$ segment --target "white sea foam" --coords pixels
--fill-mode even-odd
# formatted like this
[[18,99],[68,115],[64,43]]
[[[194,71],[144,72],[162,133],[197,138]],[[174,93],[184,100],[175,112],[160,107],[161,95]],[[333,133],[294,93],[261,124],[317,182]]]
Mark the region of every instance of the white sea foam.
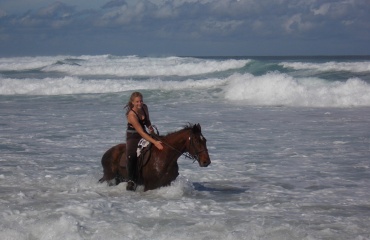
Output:
[[[311,71],[297,71],[292,75],[277,72],[265,73],[276,68],[276,63],[262,61],[253,66],[219,72],[214,63],[237,65],[243,62],[216,58],[212,60],[191,58],[140,58],[136,56],[117,57],[106,55],[72,57],[66,56],[46,58],[13,58],[8,61],[13,64],[0,73],[0,239],[151,239],[155,240],[172,239],[192,240],[197,239],[307,239],[367,239],[370,235],[368,216],[370,194],[369,137],[370,107],[355,107],[369,105],[369,74],[349,74],[354,77],[337,81],[338,72],[325,72],[325,80],[309,75]],[[122,106],[133,90],[144,90],[145,100],[149,106],[151,119],[162,135],[177,129],[188,122],[201,123],[212,163],[206,169],[182,156],[178,161],[180,176],[169,186],[145,192],[141,186],[134,192],[125,191],[126,183],[111,187],[96,182],[102,177],[101,157],[111,146],[124,141],[126,120]],[[84,76],[73,73],[88,66],[100,66],[108,67],[105,77],[92,67],[90,73]],[[126,62],[133,69],[131,73],[141,75],[116,77],[125,71],[119,64]],[[160,76],[162,70],[171,70],[171,63],[176,70],[170,74],[190,74],[186,76]],[[46,72],[41,70],[53,66],[61,70]],[[201,74],[200,65],[213,72]],[[259,74],[245,73],[256,66]],[[25,66],[27,61],[43,64]],[[61,94],[73,94],[73,96],[53,97]],[[123,94],[93,94],[98,93],[113,93],[119,91]]]
[[101,55],[99,56],[80,56],[76,57],[70,56],[38,57],[0,58],[0,71],[21,71],[34,69],[38,69],[47,72],[58,72],[67,74],[72,76],[91,75],[108,75],[124,77],[129,76],[187,76],[203,74],[241,68],[245,66],[251,60],[237,60],[233,59],[221,60],[202,59],[192,58],[169,57],[163,58],[145,58],[133,56],[119,57],[115,57],[108,55]]
[[62,59],[66,58],[62,56],[60,57],[24,57],[4,58],[0,58],[0,71],[21,71],[35,69],[40,69],[47,66],[51,65],[57,61],[57,59]]
[[254,76],[250,74],[234,74],[228,78],[228,86],[224,89],[226,99],[237,101],[242,101],[251,105],[280,105],[295,106],[332,107],[366,106],[370,106],[370,85],[367,83],[357,78],[353,78],[343,82],[331,82],[316,78],[296,79],[288,75],[276,72],[272,72],[262,76]]
[[212,88],[213,87],[224,84],[227,80],[217,79],[194,80],[190,79],[182,81],[165,81],[158,79],[152,79],[139,81],[135,80],[119,80],[115,79],[97,80],[83,80],[77,77],[64,77],[62,78],[28,79],[0,79],[0,95],[54,95],[77,94],[100,93],[111,93],[129,91],[137,89],[146,90],[153,90],[158,89],[165,90],[198,89]]
[[[248,83],[255,91],[264,91],[264,84],[278,88],[277,93],[282,94],[294,87],[313,94],[314,90],[337,88],[346,91],[363,82],[357,78],[344,82],[330,82],[318,79],[297,79],[277,72],[260,76],[237,74],[219,79],[165,81],[158,78],[129,80],[86,80],[77,77],[30,79],[9,79],[18,81],[18,87],[31,86],[34,81],[39,88],[44,82],[61,81],[66,85],[71,84],[70,89],[56,92],[71,92],[74,87],[79,93],[86,89],[91,92],[105,87],[112,92],[117,87],[134,85],[154,88],[145,92],[145,98],[150,108],[151,119],[163,134],[177,129],[187,122],[200,122],[212,163],[208,168],[200,168],[197,163],[182,156],[179,160],[179,176],[171,186],[145,192],[141,185],[136,192],[127,192],[125,183],[112,187],[96,183],[102,175],[101,158],[105,151],[115,144],[124,141],[125,118],[122,109],[122,95],[127,100],[129,93],[100,95],[101,94],[77,95],[70,97],[49,97],[46,85],[43,93],[38,90],[33,91],[45,96],[1,96],[0,113],[0,239],[77,239],[185,239],[229,239],[307,239],[366,239],[369,235],[367,210],[369,205],[369,147],[370,141],[367,131],[370,120],[370,108],[329,108],[261,107],[249,106],[242,94],[236,102],[225,97],[228,91],[248,90],[244,83]],[[203,100],[207,93],[216,96],[211,102]],[[212,82],[219,84],[212,89]]]
[[218,94],[217,96],[232,101],[240,101],[250,105],[275,105],[298,106],[329,107],[370,106],[370,85],[358,78],[352,78],[342,82],[338,81],[332,82],[316,78],[297,79],[291,76],[277,72],[273,72],[260,76],[255,76],[251,74],[234,74],[224,79],[210,78],[199,80],[190,79],[181,81],[167,81],[156,78],[146,80],[118,79],[90,80],[84,80],[77,77],[50,78],[40,79],[0,79],[0,95],[54,95],[77,94],[113,93],[137,90],[159,90],[166,91],[207,90],[218,88],[223,90],[223,95]]
[[309,69],[314,70],[319,72],[334,71],[345,71],[358,73],[363,72],[370,72],[370,62],[365,61],[363,62],[330,62],[320,63],[298,62],[283,62],[278,65],[280,65],[287,68],[292,68],[298,70],[302,70]]
[[128,57],[124,58],[120,58],[88,59],[90,60],[79,64],[63,64],[51,65],[43,69],[43,71],[56,71],[74,75],[111,75],[124,77],[125,76],[185,76],[196,75],[241,68],[247,64],[249,60],[233,60],[233,59],[221,61],[190,58],[169,57],[167,58],[149,58]]
[[[360,79],[361,75],[342,81],[335,81],[335,74],[327,80],[311,77],[302,78],[298,73],[292,76],[278,72],[274,72],[258,76],[247,73],[243,67],[251,61],[244,59],[206,59],[186,57],[164,57],[160,58],[131,56],[118,57],[109,55],[101,55],[97,56],[64,56],[40,57],[0,58],[0,71],[4,71],[0,78],[0,95],[54,95],[77,94],[112,93],[123,92],[135,90],[153,90],[176,91],[199,90],[204,94],[204,90],[223,89],[223,94],[214,94],[214,97],[234,101],[239,101],[253,105],[273,105],[329,107],[370,106],[369,93],[369,83]],[[334,73],[338,71],[363,72],[369,72],[370,62],[332,62],[324,63],[302,62],[283,62],[279,65],[296,69],[312,69],[316,71],[330,71]],[[32,73],[35,78],[29,78],[23,71],[37,69]],[[269,66],[268,63],[265,67],[267,72]],[[10,73],[6,71],[14,71]]]

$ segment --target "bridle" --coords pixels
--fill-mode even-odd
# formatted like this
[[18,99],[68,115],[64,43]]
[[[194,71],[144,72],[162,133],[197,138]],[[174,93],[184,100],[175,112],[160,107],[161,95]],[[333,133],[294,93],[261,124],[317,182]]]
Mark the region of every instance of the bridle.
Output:
[[[179,153],[187,158],[194,160],[193,163],[196,161],[200,162],[199,161],[199,157],[200,153],[204,152],[208,152],[208,150],[206,148],[202,150],[197,150],[193,138],[194,133],[191,131],[189,138],[190,143],[189,144],[189,151],[187,152],[183,152],[174,147],[161,139],[160,139],[157,137],[159,134],[158,130],[154,125],[154,127],[157,131],[157,136],[155,135],[151,136],[154,138],[162,142],[163,144]],[[192,147],[195,153],[194,155],[190,154],[190,147]],[[200,137],[204,139],[205,139],[201,132],[200,135]]]
[[[191,134],[189,138],[190,143],[190,147],[193,147],[195,154],[193,156],[189,153],[183,154],[186,157],[191,159],[194,160],[193,163],[196,161],[200,162],[199,161],[199,154],[203,152],[207,152],[209,151],[205,148],[202,150],[196,150],[196,147],[193,140],[194,139],[193,137],[194,133],[192,131]],[[204,139],[205,139],[203,135],[201,134],[203,133],[200,133],[200,137]]]

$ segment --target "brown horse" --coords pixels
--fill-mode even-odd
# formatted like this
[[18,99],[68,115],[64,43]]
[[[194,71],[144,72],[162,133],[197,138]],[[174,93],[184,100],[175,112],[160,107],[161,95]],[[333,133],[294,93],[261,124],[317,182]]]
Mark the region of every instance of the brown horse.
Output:
[[[182,129],[178,131],[162,136],[155,135],[155,138],[161,141],[164,147],[161,151],[154,147],[151,148],[151,152],[149,160],[142,166],[137,168],[137,183],[140,185],[144,185],[144,191],[155,189],[163,186],[167,186],[179,176],[177,160],[182,154],[198,162],[200,167],[207,167],[211,162],[208,154],[208,150],[206,144],[206,140],[202,134],[200,124],[193,125],[189,124]],[[126,168],[120,166],[120,159],[125,157],[126,144],[119,144],[109,149],[103,156],[101,161],[103,168],[104,176],[98,181],[101,182],[107,181],[109,185],[114,185],[113,180],[117,184],[127,180],[127,172]]]

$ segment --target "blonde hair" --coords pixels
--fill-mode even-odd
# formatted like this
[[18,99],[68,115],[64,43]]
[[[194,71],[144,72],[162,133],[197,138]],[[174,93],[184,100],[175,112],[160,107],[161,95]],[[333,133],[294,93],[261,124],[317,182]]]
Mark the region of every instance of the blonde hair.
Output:
[[136,97],[141,97],[139,98],[143,99],[143,95],[139,92],[133,92],[130,97],[129,101],[128,102],[125,106],[124,108],[126,108],[126,115],[128,115],[128,114],[133,107],[133,104],[132,103]]

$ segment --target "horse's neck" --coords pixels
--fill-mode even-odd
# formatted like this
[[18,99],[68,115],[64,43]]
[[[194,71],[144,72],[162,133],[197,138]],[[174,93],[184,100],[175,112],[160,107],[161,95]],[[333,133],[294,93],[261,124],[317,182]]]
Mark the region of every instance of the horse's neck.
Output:
[[173,133],[166,137],[165,141],[171,146],[182,153],[184,153],[186,150],[186,142],[189,137],[189,134],[187,134],[186,130],[181,130],[181,131],[174,133]]

